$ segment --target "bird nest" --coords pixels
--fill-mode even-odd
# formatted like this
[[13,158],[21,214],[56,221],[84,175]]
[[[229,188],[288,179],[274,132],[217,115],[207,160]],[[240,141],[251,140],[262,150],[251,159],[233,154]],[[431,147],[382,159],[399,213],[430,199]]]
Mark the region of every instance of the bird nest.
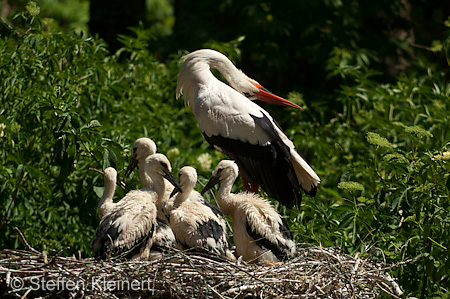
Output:
[[286,262],[263,265],[249,264],[240,261],[234,262],[211,256],[192,254],[180,251],[165,254],[161,259],[150,261],[97,261],[92,258],[65,257],[58,253],[39,252],[30,247],[26,250],[15,250],[5,249],[0,252],[0,293],[2,298],[32,298],[36,297],[49,298],[146,298],[150,297],[179,298],[239,298],[248,297],[273,298],[378,298],[384,293],[394,298],[399,298],[403,295],[397,283],[385,272],[392,267],[383,267],[361,257],[344,254],[337,249],[311,246],[298,248],[298,256]]

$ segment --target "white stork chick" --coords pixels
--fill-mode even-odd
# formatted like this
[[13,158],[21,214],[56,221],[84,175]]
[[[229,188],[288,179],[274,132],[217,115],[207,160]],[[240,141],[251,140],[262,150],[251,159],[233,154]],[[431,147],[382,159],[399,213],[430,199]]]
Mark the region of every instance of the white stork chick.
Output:
[[[132,150],[132,155],[129,163],[127,168],[125,172],[125,177],[128,177],[137,165],[145,160],[149,156],[154,154],[157,152],[157,148],[155,142],[149,138],[144,137],[136,140],[133,145]],[[143,168],[139,168],[139,176],[141,184],[143,188],[152,187],[153,183],[151,179],[145,172]]]
[[[178,76],[176,92],[177,99],[182,93],[185,101],[190,107],[207,142],[223,152],[231,159],[235,160],[239,167],[244,183],[244,188],[248,188],[247,182],[252,184],[251,191],[256,191],[259,185],[269,196],[274,198],[287,207],[300,206],[302,197],[301,189],[311,196],[315,196],[320,179],[314,171],[297,152],[295,147],[269,113],[251,100],[258,100],[295,108],[301,107],[271,93],[257,82],[247,76],[237,68],[233,64],[225,55],[210,49],[201,49],[186,55]],[[217,69],[231,85],[226,84],[215,77],[210,69]]]
[[98,204],[98,214],[102,219],[108,212],[114,208],[115,204],[113,201],[113,197],[115,192],[117,180],[117,171],[113,167],[109,167],[104,170],[103,176],[104,174],[104,191],[102,196]]
[[144,169],[144,171],[151,179],[153,183],[153,187],[129,191],[120,201],[115,204],[114,208],[103,217],[97,230],[96,235],[92,243],[92,250],[96,259],[101,259],[111,257],[122,257],[134,259],[148,259],[150,255],[150,249],[152,245],[152,239],[157,221],[157,211],[155,202],[164,196],[166,188],[164,177],[177,188],[181,188],[171,172],[171,166],[169,161],[163,154],[153,154],[145,159],[141,165]]
[[[132,156],[129,163],[125,173],[125,177],[128,177],[138,164],[145,160],[149,156],[154,154],[158,151],[155,143],[152,139],[145,137],[136,140],[133,145],[132,152]],[[174,189],[172,184],[166,184],[166,190],[165,196],[161,200],[156,203],[158,211],[158,218],[163,221],[168,223],[168,217],[170,213],[171,207],[173,200],[169,200],[169,195]],[[153,183],[150,177],[149,177],[141,167],[139,170],[139,177],[142,187],[152,187]]]
[[221,183],[217,196],[218,203],[224,214],[231,216],[232,222],[233,237],[235,243],[237,257],[242,256],[243,260],[247,261],[270,262],[275,262],[288,259],[294,257],[296,250],[296,245],[291,232],[285,220],[280,216],[269,202],[256,194],[247,192],[241,192],[236,194],[230,193],[235,180],[238,176],[238,167],[235,162],[228,160],[223,160],[216,167],[212,174],[212,177],[202,191],[202,194],[211,188],[220,181]]
[[235,258],[233,254],[230,250],[230,245],[226,235],[226,227],[225,220],[215,211],[209,206],[201,201],[202,195],[193,189],[197,181],[197,173],[194,167],[186,166],[179,170],[179,179],[182,191],[176,195],[174,202],[174,207],[170,214],[170,225],[176,237],[180,250],[193,249],[198,252],[204,252],[213,253],[234,260]]
[[[153,236],[151,255],[152,253],[151,259],[156,259],[161,257],[161,252],[171,248],[176,248],[176,239],[170,227],[168,218],[170,213],[170,203],[174,201],[169,200],[169,195],[172,191],[174,189],[172,184],[165,183],[166,188],[164,196],[159,198],[156,203],[157,211],[157,222]],[[131,158],[125,173],[125,177],[129,176],[136,166],[148,157],[156,153],[157,151],[157,147],[155,143],[152,139],[145,137],[136,140],[133,145]],[[154,186],[152,180],[145,171],[143,167],[140,167],[139,172],[139,177],[142,187],[146,188]]]

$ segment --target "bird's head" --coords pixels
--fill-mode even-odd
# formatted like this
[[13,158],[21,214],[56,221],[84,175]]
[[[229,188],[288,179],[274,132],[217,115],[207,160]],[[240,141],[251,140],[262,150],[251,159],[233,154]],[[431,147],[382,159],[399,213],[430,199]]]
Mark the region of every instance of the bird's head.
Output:
[[300,106],[274,94],[265,88],[255,80],[249,77],[242,73],[246,79],[241,81],[241,83],[236,85],[230,82],[234,89],[235,89],[250,100],[257,100],[274,104],[298,109],[302,109]]
[[139,162],[141,162],[147,157],[156,153],[157,149],[155,142],[152,139],[144,137],[145,138],[140,138],[135,141],[133,145],[131,158],[125,173],[125,177],[128,177],[131,173],[137,166]]
[[114,182],[114,185],[117,180],[117,170],[112,167],[107,167],[104,171],[103,175],[104,175],[105,184],[108,180],[108,182]]
[[[246,97],[251,100],[258,100],[284,106],[301,109],[301,107],[293,103],[270,92],[255,80],[250,78],[240,70],[224,55],[217,51],[209,49],[202,49],[192,52],[185,56],[178,76],[176,94],[177,98],[182,94],[190,94],[190,89],[195,90],[192,86],[192,82],[200,82],[209,77],[205,74],[211,74],[210,69],[217,69],[231,86],[234,89]],[[191,95],[187,97],[194,98]]]
[[168,181],[177,189],[181,192],[181,186],[173,175],[171,165],[168,159],[165,155],[159,153],[155,153],[155,154],[148,156],[142,163],[141,167],[144,167],[144,171],[149,174],[153,181],[157,176],[164,178]]
[[255,80],[249,77],[239,69],[224,55],[216,51],[208,50],[203,50],[209,52],[209,63],[211,67],[217,69],[234,89],[246,97],[250,100],[259,100],[265,102],[298,109],[301,109],[301,107],[285,99],[274,94],[265,88]]
[[170,197],[174,196],[177,192],[183,193],[193,189],[197,181],[197,173],[196,169],[190,166],[185,166],[180,169],[178,179],[181,186],[181,190],[174,189],[170,195]]
[[215,185],[227,179],[231,179],[234,182],[238,175],[239,170],[237,165],[234,161],[228,160],[222,160],[216,167],[213,172],[211,178],[203,189],[201,193],[202,195],[207,191],[213,187]]

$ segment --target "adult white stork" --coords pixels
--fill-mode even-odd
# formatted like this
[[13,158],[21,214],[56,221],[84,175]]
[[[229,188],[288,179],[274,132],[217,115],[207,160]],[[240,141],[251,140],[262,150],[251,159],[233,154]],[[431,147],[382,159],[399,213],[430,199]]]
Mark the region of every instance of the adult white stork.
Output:
[[202,194],[220,182],[220,186],[217,196],[218,203],[223,213],[231,216],[232,224],[233,236],[236,247],[236,253],[238,257],[242,256],[243,260],[253,262],[258,261],[275,262],[288,259],[294,257],[296,250],[296,245],[291,232],[285,220],[280,216],[269,202],[256,194],[244,191],[236,194],[231,193],[231,189],[235,180],[238,176],[238,167],[235,162],[228,160],[223,160],[216,167],[212,174],[212,177],[202,191]]
[[[151,259],[160,258],[162,252],[172,248],[176,248],[176,241],[175,236],[170,227],[168,218],[171,210],[168,208],[169,196],[173,189],[173,185],[166,183],[165,186],[166,188],[164,196],[159,197],[156,203],[157,213],[157,219],[155,230],[152,238]],[[156,153],[157,149],[155,142],[152,139],[145,137],[136,140],[133,144],[131,158],[125,173],[125,177],[128,177],[137,165],[150,156]],[[147,188],[153,187],[153,183],[152,180],[146,172],[144,167],[139,167],[139,177],[142,187]]]
[[[259,185],[269,196],[274,198],[287,207],[300,206],[301,200],[301,189],[311,196],[315,196],[320,179],[314,171],[296,151],[293,144],[267,111],[251,101],[256,99],[289,107],[300,108],[299,106],[273,94],[235,67],[227,57],[216,51],[208,49],[201,49],[186,55],[179,72],[176,93],[177,98],[182,94],[187,104],[191,106],[192,111],[206,140],[212,145],[226,154],[238,164],[246,187],[246,181]],[[231,87],[216,78],[211,71],[211,68],[219,71],[229,83]]]
[[156,223],[156,214],[157,214],[155,202],[166,192],[164,177],[177,188],[181,188],[172,173],[170,163],[164,155],[160,154],[155,154],[148,157],[141,165],[152,180],[153,182],[153,188],[147,188],[130,191],[102,218],[92,244],[92,250],[96,259],[102,259],[110,257],[122,257],[134,259],[148,259],[150,255],[150,249],[152,245],[152,238]]
[[[194,167],[186,166],[179,170],[179,179],[182,191],[177,194],[174,201],[174,207],[170,215],[170,225],[176,237],[180,250],[191,249],[198,252],[214,253],[228,258],[234,260],[235,258],[233,254],[230,250],[230,246],[226,234],[226,227],[225,220],[214,210],[209,206],[202,202],[200,193],[193,189],[197,181],[197,173]],[[174,189],[172,196],[179,190]]]

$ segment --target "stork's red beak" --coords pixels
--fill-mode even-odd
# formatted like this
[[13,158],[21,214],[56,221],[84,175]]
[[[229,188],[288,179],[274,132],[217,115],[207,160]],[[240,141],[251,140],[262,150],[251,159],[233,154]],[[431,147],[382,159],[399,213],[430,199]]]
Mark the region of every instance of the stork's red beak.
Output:
[[256,84],[252,83],[259,89],[259,93],[256,94],[258,100],[265,102],[266,102],[279,105],[284,106],[290,107],[298,109],[302,109],[301,107],[289,101],[274,94],[259,84]]

